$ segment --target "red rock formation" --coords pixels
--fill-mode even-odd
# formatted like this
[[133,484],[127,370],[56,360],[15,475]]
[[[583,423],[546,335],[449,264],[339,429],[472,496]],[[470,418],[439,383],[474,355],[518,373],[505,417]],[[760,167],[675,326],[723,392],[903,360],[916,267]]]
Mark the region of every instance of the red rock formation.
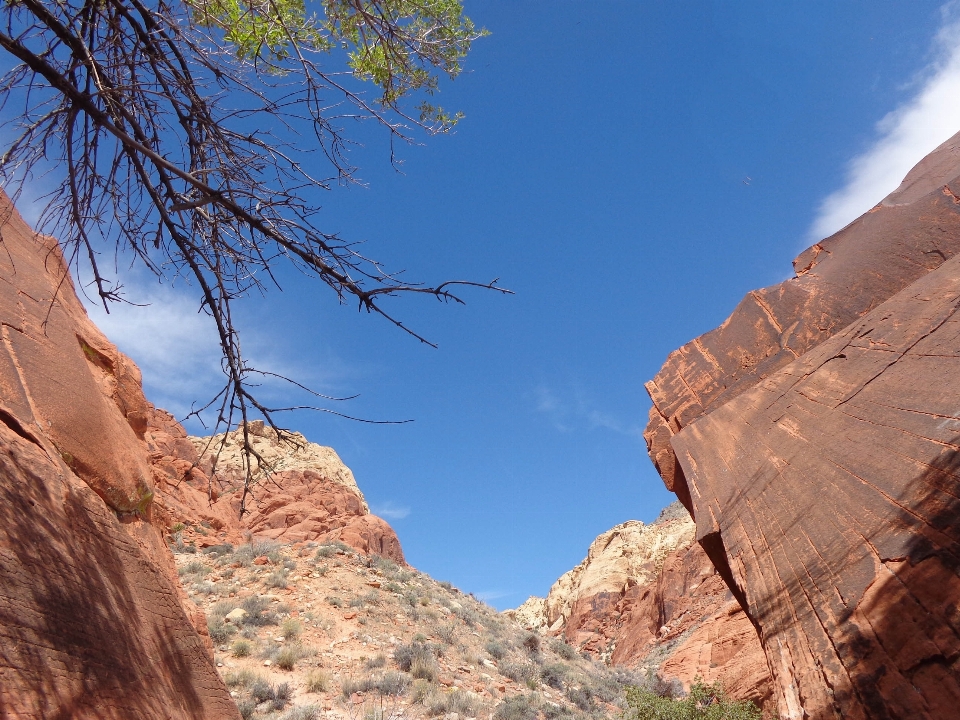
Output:
[[645,434],[649,454],[667,486],[690,509],[688,490],[669,442],[672,436],[707,412],[723,404],[826,339],[960,251],[960,198],[954,191],[960,171],[960,133],[942,145],[910,172],[896,192],[838,233],[806,250],[793,261],[796,277],[779,284],[749,293],[720,327],[696,339],[671,354],[647,388],[654,404]]
[[797,278],[748,297],[723,326],[674,353],[649,387],[655,405],[647,435],[651,454],[666,483],[694,510],[698,539],[759,631],[783,718],[955,718],[960,701],[960,530],[960,384],[954,381],[960,367],[960,258],[953,257],[960,246],[960,135],[925,159],[880,206],[796,260]]
[[519,609],[511,612],[520,624],[562,636],[568,643],[612,664],[656,672],[664,680],[678,680],[688,689],[696,677],[711,682],[719,680],[732,698],[752,701],[769,713],[776,709],[771,679],[756,631],[701,548],[692,541],[691,524],[686,512],[678,504],[667,509],[656,522],[648,526],[636,522],[624,523],[596,539],[585,562],[556,582],[546,600],[531,598]]
[[139,370],[96,329],[77,298],[56,240],[35,236],[4,196],[0,195],[0,429],[0,718],[129,718],[212,719],[240,717],[214,667],[205,616],[182,591],[164,535],[177,522],[205,531],[202,543],[238,542],[248,533],[283,539],[341,540],[363,552],[376,553],[404,562],[398,539],[389,524],[369,514],[361,493],[337,482],[348,470],[343,466],[322,465],[329,473],[304,467],[283,473],[259,487],[253,513],[239,521],[239,496],[223,477],[210,480],[193,441],[169,414],[152,406],[143,395]]
[[[318,541],[323,542],[341,541],[364,553],[381,555],[401,564],[406,564],[399,541],[391,526],[384,520],[371,514],[351,471],[342,462],[333,449],[311,443],[300,433],[284,432],[282,437],[260,420],[248,424],[249,436],[258,455],[270,465],[268,473],[258,473],[253,495],[247,499],[248,511],[239,526],[256,537],[286,542]],[[241,487],[246,474],[242,448],[242,431],[238,429],[229,433],[205,438],[176,437],[176,452],[189,460],[192,474],[188,484],[207,487],[207,476],[216,478],[213,484],[225,494],[212,508],[229,518],[238,518],[242,492],[233,488]],[[217,518],[208,518],[208,523],[216,527]],[[212,467],[216,457],[216,471]]]
[[237,710],[217,673],[204,642],[181,607],[170,554],[151,516],[156,484],[142,440],[150,409],[142,395],[137,368],[116,350],[91,323],[76,297],[56,241],[35,236],[4,197],[0,198],[0,333],[3,339],[0,354],[0,718],[239,718]]

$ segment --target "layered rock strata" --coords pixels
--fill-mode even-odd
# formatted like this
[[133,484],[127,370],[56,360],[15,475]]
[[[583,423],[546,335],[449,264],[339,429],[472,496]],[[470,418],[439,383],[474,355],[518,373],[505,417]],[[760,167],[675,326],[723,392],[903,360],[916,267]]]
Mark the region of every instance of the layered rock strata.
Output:
[[[257,481],[241,526],[255,536],[286,542],[314,541],[327,542],[339,540],[364,553],[379,555],[403,564],[404,556],[396,533],[386,521],[370,513],[366,501],[351,472],[333,449],[309,442],[302,434],[288,431],[278,432],[261,421],[254,421],[247,424],[248,436],[256,454],[261,458],[264,466],[254,456],[251,474]],[[199,467],[223,489],[232,516],[238,516],[242,493],[232,488],[241,487],[248,473],[243,453],[243,429],[208,437],[190,437]]]
[[568,643],[609,663],[657,673],[663,679],[680,680],[687,689],[696,678],[721,682],[732,698],[753,701],[768,711],[774,708],[770,678],[756,632],[700,547],[693,542],[695,525],[678,502],[648,526],[635,520],[624,523],[599,536],[591,545],[586,559],[555,582],[546,598],[532,598],[510,613],[520,625],[563,637]]
[[646,435],[651,455],[667,485],[693,510],[699,541],[758,630],[783,718],[953,718],[960,701],[960,543],[960,460],[960,327],[960,164],[960,139],[957,135],[917,166],[893,195],[838,234],[808,250],[795,261],[797,278],[748,296],[723,326],[674,353],[648,388],[655,403]]

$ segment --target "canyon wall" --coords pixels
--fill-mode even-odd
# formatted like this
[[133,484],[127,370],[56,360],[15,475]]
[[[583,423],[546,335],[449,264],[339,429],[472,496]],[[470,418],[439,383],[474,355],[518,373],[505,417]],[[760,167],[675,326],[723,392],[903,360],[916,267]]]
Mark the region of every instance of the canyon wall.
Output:
[[650,455],[668,488],[674,491],[696,519],[696,538],[759,633],[782,718],[953,718],[960,698],[960,533],[957,529],[960,466],[960,330],[960,134],[948,141],[912,170],[898,190],[845,229],[801,254],[794,262],[795,278],[748,295],[723,325],[674,352],[647,387],[654,404],[646,434]]
[[695,526],[686,510],[677,502],[650,525],[630,520],[597,537],[583,562],[559,578],[545,598],[531,598],[519,608],[508,612],[522,626],[560,637],[579,650],[608,663],[658,675],[665,680],[679,680],[687,690],[696,678],[721,683],[732,698],[752,701],[765,710],[776,710],[771,681],[756,631],[700,547],[694,542]]
[[[369,513],[361,492],[335,453],[295,434],[274,453],[284,472],[264,477],[250,504],[252,511],[241,522],[233,456],[226,452],[222,472],[215,473],[184,430],[169,414],[152,406],[143,395],[139,370],[93,325],[77,297],[58,242],[34,233],[0,192],[0,588],[0,719],[24,718],[216,720],[241,717],[214,666],[205,616],[180,588],[168,544],[171,528],[178,527],[194,547],[255,538],[342,540],[360,550],[404,561],[398,540],[389,525]],[[267,445],[277,440],[260,424],[255,429]]]
[[3,196],[0,200],[0,500],[0,718],[204,719],[239,718],[239,712],[214,668],[204,621],[194,615],[201,632],[193,625],[178,588],[172,558],[152,512],[158,487],[144,441],[151,409],[141,393],[139,371],[92,325],[76,296],[57,242],[34,234]]

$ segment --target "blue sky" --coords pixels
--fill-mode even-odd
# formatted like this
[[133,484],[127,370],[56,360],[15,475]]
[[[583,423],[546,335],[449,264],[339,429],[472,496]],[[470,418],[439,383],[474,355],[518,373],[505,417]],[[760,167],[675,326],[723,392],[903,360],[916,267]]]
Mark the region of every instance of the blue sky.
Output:
[[[646,456],[641,434],[650,404],[643,387],[673,349],[722,322],[747,290],[785,280],[798,251],[877,203],[918,159],[960,128],[960,11],[936,1],[837,0],[706,2],[468,1],[468,14],[493,34],[476,43],[464,76],[442,86],[441,103],[467,113],[455,134],[402,150],[403,175],[390,168],[384,138],[371,132],[354,154],[367,186],[333,190],[324,196],[323,226],[366,243],[366,253],[418,280],[499,278],[516,296],[467,291],[465,307],[402,299],[394,305],[407,323],[440,345],[432,350],[292,274],[283,274],[284,292],[250,299],[240,308],[247,352],[258,362],[328,393],[362,395],[339,410],[374,419],[415,419],[407,425],[371,426],[314,413],[287,416],[283,423],[334,449],[353,470],[372,507],[395,526],[410,564],[506,609],[547,590],[556,578],[581,560],[594,536],[627,519],[652,520],[670,499]],[[94,316],[108,334],[142,366],[148,397],[177,413],[208,394],[216,379],[217,351],[191,288],[161,289],[134,275],[126,285],[151,307]]]

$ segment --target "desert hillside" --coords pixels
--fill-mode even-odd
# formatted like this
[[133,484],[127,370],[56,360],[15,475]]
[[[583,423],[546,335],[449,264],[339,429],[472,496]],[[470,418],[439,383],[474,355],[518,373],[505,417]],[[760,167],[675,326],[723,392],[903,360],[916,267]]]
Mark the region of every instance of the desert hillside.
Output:
[[627,521],[602,534],[590,545],[586,559],[558,579],[545,598],[532,597],[516,610],[507,612],[522,625],[559,639],[611,666],[628,670],[642,677],[654,676],[666,683],[678,683],[688,692],[696,679],[709,683],[719,682],[732,699],[750,701],[772,716],[776,711],[770,675],[755,629],[701,548],[694,542],[695,526],[686,509],[678,502],[666,507],[654,523]]
[[172,538],[180,579],[188,595],[204,610],[215,647],[216,664],[244,718],[456,718],[605,718],[620,715],[626,685],[650,683],[652,677],[606,666],[557,638],[542,637],[450,585],[380,556],[363,554],[342,543],[256,541],[244,545],[210,544],[216,534],[202,525],[175,530]]

